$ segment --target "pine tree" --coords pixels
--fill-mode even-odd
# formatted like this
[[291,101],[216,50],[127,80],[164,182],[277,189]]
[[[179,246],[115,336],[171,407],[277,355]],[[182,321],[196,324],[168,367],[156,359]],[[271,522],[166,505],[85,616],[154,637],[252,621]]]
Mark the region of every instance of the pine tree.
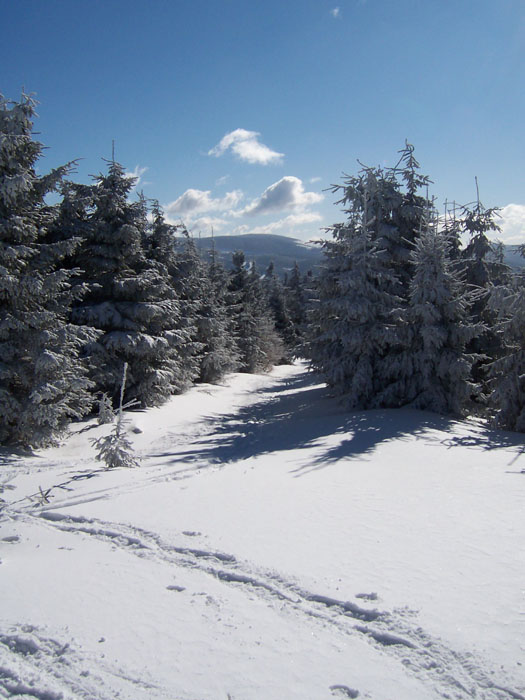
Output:
[[183,301],[183,309],[195,348],[195,357],[197,364],[197,377],[199,381],[212,383],[217,382],[227,373],[238,368],[239,356],[236,344],[232,335],[231,325],[226,306],[227,284],[226,274],[213,254],[211,264],[207,264],[201,257],[193,239],[183,225],[178,230],[182,235],[177,239],[176,252],[176,271],[174,281]]
[[285,351],[283,361],[290,362],[298,342],[294,324],[291,319],[286,299],[284,287],[281,281],[275,272],[274,262],[270,262],[263,279],[263,287],[274,322],[275,328],[281,339],[284,345]]
[[275,329],[274,323],[264,295],[258,274],[254,264],[247,271],[244,253],[238,250],[233,256],[233,269],[230,274],[229,287],[229,304],[230,312],[233,323],[234,334],[240,358],[240,372],[255,373],[268,370],[271,366],[280,362],[284,353],[283,345]]
[[[378,403],[377,396],[386,387],[380,382],[389,373],[385,365],[389,348],[398,343],[398,329],[392,313],[400,301],[389,290],[396,288],[396,279],[385,266],[372,238],[375,216],[369,209],[370,199],[365,181],[356,189],[347,223],[332,227],[333,240],[324,242],[325,262],[318,281],[319,298],[310,318],[310,340],[307,346],[307,354],[313,367],[321,372],[334,394],[340,396],[346,408],[359,409],[370,408]],[[375,183],[375,173],[367,173],[365,177]]]
[[354,408],[399,407],[411,400],[408,391],[412,369],[409,350],[411,339],[407,317],[414,271],[410,257],[420,235],[422,218],[430,205],[427,198],[416,194],[419,188],[427,186],[430,181],[427,176],[419,175],[419,165],[413,155],[413,147],[407,143],[396,166],[390,169],[362,167],[357,176],[346,176],[343,184],[333,186],[333,192],[344,192],[338,203],[343,205],[348,221],[330,228],[334,241],[324,243],[325,267],[319,278],[319,298],[317,307],[310,315],[310,343],[305,346],[314,367],[320,369],[334,392],[342,396],[347,405]]
[[126,177],[122,165],[110,161],[107,174],[95,178],[93,210],[76,261],[82,269],[88,292],[82,301],[74,307],[72,317],[75,322],[90,326],[102,332],[97,341],[88,345],[86,349],[92,378],[98,391],[109,394],[113,401],[118,399],[121,381],[121,369],[124,363],[128,364],[127,384],[129,397],[138,400],[142,406],[159,405],[171,395],[186,388],[188,381],[183,350],[188,340],[186,334],[180,328],[180,305],[163,265],[146,257],[143,244],[147,234],[147,220],[144,200],[130,203],[128,197],[134,185],[135,179]]
[[407,314],[407,327],[410,337],[410,346],[405,354],[407,367],[404,392],[408,403],[417,408],[430,410],[438,413],[460,415],[470,406],[472,397],[479,391],[472,379],[472,366],[479,357],[467,351],[469,344],[484,331],[483,324],[470,321],[470,310],[476,297],[467,290],[450,258],[451,246],[447,233],[438,231],[437,224],[427,221],[415,244],[411,258],[414,269],[410,287],[410,304]]
[[478,354],[480,358],[473,368],[474,377],[480,382],[487,392],[490,381],[488,374],[488,365],[502,355],[503,351],[500,334],[496,331],[497,318],[488,303],[493,286],[506,285],[510,279],[510,268],[497,258],[496,247],[486,235],[491,232],[497,233],[500,229],[496,222],[497,208],[486,209],[480,201],[478,186],[476,177],[476,186],[477,198],[474,204],[466,205],[461,208],[459,220],[460,232],[464,237],[468,237],[468,244],[461,252],[461,260],[467,285],[477,290],[477,297],[472,309],[473,317],[485,326],[484,332],[473,340],[469,347],[471,351]]
[[494,426],[504,429],[525,432],[525,285],[522,278],[516,277],[510,285],[493,288],[489,302],[489,307],[498,317],[496,329],[502,339],[503,351],[502,356],[492,362],[489,369],[491,386],[490,405],[494,412]]
[[201,308],[200,318],[198,322],[199,333],[198,337],[202,343],[203,347],[200,354],[200,382],[217,383],[226,373],[236,371],[240,364],[240,356],[234,337],[232,320],[228,312],[228,275],[212,250],[212,257],[203,285],[204,302]]
[[295,346],[295,351],[300,352],[299,347],[301,344],[305,333],[308,302],[308,297],[305,282],[301,275],[297,262],[295,261],[291,272],[284,283],[288,311],[291,323],[293,324],[293,332],[296,339]]
[[121,385],[119,407],[116,416],[113,413],[114,426],[110,434],[97,438],[92,438],[91,441],[96,450],[96,460],[105,462],[107,470],[120,467],[127,467],[127,468],[139,466],[139,460],[135,457],[132,444],[125,433],[125,428],[127,421],[124,417],[124,409],[132,406],[137,402],[133,400],[125,404],[123,400],[126,387],[128,364],[124,363]]
[[0,95],[0,442],[24,445],[41,446],[54,442],[64,431],[71,420],[79,418],[91,409],[90,383],[78,358],[79,346],[94,335],[68,323],[68,308],[81,289],[74,290],[72,281],[75,272],[60,267],[61,260],[74,249],[71,243],[43,243],[57,216],[57,208],[46,204],[45,196],[56,190],[71,166],[62,166],[43,176],[36,176],[36,164],[42,153],[43,146],[31,137],[36,102],[25,94],[19,103],[10,102]]
[[[202,286],[202,268],[198,253],[189,234],[183,225],[175,226],[166,222],[163,212],[157,201],[153,203],[153,221],[149,228],[145,246],[147,257],[160,267],[162,273],[167,279],[172,297],[178,301],[178,319],[176,327],[180,338],[178,345],[180,386],[182,390],[199,377],[199,353],[202,349],[202,345],[199,341],[197,319],[203,295]],[[182,234],[179,238],[176,234]]]

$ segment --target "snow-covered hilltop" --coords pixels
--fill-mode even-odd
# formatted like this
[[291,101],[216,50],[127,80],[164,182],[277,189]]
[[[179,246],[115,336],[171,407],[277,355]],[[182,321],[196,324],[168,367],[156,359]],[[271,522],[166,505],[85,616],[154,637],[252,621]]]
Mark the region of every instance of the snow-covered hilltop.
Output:
[[107,433],[111,426],[89,422],[73,426],[74,433],[62,447],[42,450],[28,457],[4,451],[0,459],[3,507],[0,525],[0,697],[30,697],[42,699],[226,700],[367,698],[371,700],[518,699],[525,697],[525,559],[524,555],[525,485],[521,436],[408,409],[344,413],[314,376],[299,365],[279,367],[267,375],[230,375],[222,385],[201,385],[159,407],[131,414],[127,433],[142,464],[138,469],[102,470],[89,439]]

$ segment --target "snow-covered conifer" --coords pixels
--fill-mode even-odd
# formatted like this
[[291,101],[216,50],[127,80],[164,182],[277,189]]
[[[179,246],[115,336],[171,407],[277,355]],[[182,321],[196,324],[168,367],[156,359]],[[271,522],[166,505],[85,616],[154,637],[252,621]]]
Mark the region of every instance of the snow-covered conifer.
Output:
[[348,408],[369,408],[379,403],[377,397],[388,386],[388,350],[399,342],[397,326],[392,313],[400,301],[389,291],[396,287],[396,279],[385,265],[371,237],[376,217],[369,207],[371,200],[365,182],[369,179],[375,185],[375,174],[370,171],[356,189],[347,223],[332,227],[333,240],[324,242],[325,261],[318,280],[319,298],[311,313],[309,342],[307,346],[307,353],[313,367],[321,372],[334,393],[340,397]]
[[88,325],[102,332],[98,340],[86,347],[91,374],[98,391],[106,392],[115,400],[119,394],[122,364],[128,363],[128,395],[146,406],[159,405],[171,395],[184,389],[189,384],[184,355],[184,348],[189,339],[180,325],[181,311],[179,301],[167,275],[165,266],[147,257],[144,250],[144,241],[147,231],[147,220],[144,201],[129,202],[128,197],[134,185],[134,179],[126,177],[123,166],[110,161],[107,175],[100,175],[95,179],[94,206],[76,261],[83,270],[83,278],[88,288],[87,294],[73,310],[72,319],[78,323]]
[[285,351],[285,360],[290,361],[297,345],[297,336],[294,324],[291,319],[286,298],[284,286],[275,272],[274,263],[271,261],[263,277],[263,286],[271,313],[273,317],[275,328],[284,343]]
[[498,317],[496,329],[502,340],[503,349],[502,356],[492,362],[489,369],[491,391],[490,404],[495,413],[494,422],[497,427],[521,432],[525,432],[525,286],[522,279],[517,277],[512,285],[498,287],[493,289],[489,302],[489,307]]
[[198,339],[197,319],[203,294],[201,278],[202,268],[200,259],[192,239],[183,225],[173,225],[168,223],[160,206],[154,201],[153,208],[153,219],[146,238],[146,256],[153,261],[155,266],[160,266],[163,274],[167,274],[167,281],[170,287],[170,294],[177,300],[179,311],[177,328],[180,338],[178,346],[180,381],[181,388],[186,387],[199,377],[199,354],[202,349],[202,344]]
[[409,349],[404,353],[406,367],[404,392],[407,403],[417,408],[430,410],[442,414],[461,415],[471,403],[472,396],[478,392],[478,386],[472,381],[471,369],[478,356],[468,352],[468,345],[483,332],[483,325],[470,320],[470,310],[475,296],[467,290],[450,258],[451,243],[446,233],[439,231],[433,222],[427,221],[418,238],[411,257],[414,271],[410,287],[410,305],[407,311],[407,328],[410,339]]
[[203,302],[201,306],[198,324],[199,333],[198,338],[203,345],[200,355],[200,381],[212,383],[219,381],[226,373],[235,371],[239,368],[240,356],[234,336],[231,317],[228,312],[228,275],[212,250],[212,259],[206,270],[206,275],[203,280]]
[[308,303],[308,296],[305,281],[301,274],[297,262],[295,262],[291,272],[285,281],[284,287],[285,287],[286,300],[289,316],[293,326],[297,348],[301,343],[305,332]]
[[468,239],[467,245],[461,252],[461,263],[467,285],[478,290],[477,298],[472,309],[473,318],[486,326],[484,332],[473,340],[468,349],[483,356],[483,361],[478,361],[473,368],[474,377],[481,383],[486,392],[490,381],[488,375],[488,364],[498,358],[504,352],[501,341],[501,335],[496,331],[497,317],[488,303],[492,287],[506,285],[510,280],[510,268],[497,258],[496,245],[487,237],[491,232],[495,234],[500,230],[496,220],[498,208],[486,209],[480,201],[476,178],[477,199],[473,204],[464,206],[460,210],[459,222],[461,234]]
[[135,456],[131,442],[126,434],[125,429],[127,421],[124,417],[123,409],[131,406],[138,402],[133,400],[125,405],[123,401],[126,385],[128,365],[124,362],[121,384],[119,406],[112,431],[107,435],[90,440],[96,449],[96,460],[103,461],[106,465],[107,469],[111,469],[121,467],[135,467],[139,465],[139,461]]
[[226,308],[227,283],[224,271],[214,259],[211,265],[202,259],[194,240],[182,224],[176,229],[180,235],[176,238],[175,259],[172,275],[173,282],[182,302],[183,322],[192,342],[193,357],[195,365],[195,378],[200,381],[212,383],[220,380],[226,372],[232,371],[238,367],[238,354],[235,342],[231,332],[230,321]]
[[78,356],[80,346],[94,335],[68,323],[68,309],[79,288],[73,289],[72,280],[75,272],[61,267],[60,262],[73,249],[70,244],[43,242],[57,215],[56,207],[46,204],[45,196],[56,189],[71,167],[63,166],[44,176],[36,175],[36,164],[42,152],[43,146],[31,137],[36,102],[24,94],[20,102],[11,102],[0,96],[0,442],[39,446],[53,442],[66,428],[69,422],[84,415],[91,407],[90,385]]
[[233,269],[230,274],[229,287],[229,308],[233,323],[234,335],[240,356],[240,372],[255,373],[267,370],[273,365],[277,364],[282,360],[284,353],[284,347],[275,329],[275,325],[264,294],[258,273],[253,263],[248,271],[243,251],[237,251],[233,256]]

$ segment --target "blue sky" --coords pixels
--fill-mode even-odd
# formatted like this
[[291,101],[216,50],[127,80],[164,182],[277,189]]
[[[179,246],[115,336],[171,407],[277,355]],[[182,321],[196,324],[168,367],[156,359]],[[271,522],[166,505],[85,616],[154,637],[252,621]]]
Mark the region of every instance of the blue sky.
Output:
[[394,165],[406,138],[414,147],[423,172],[434,181],[432,192],[441,204],[446,198],[463,203],[473,200],[477,175],[484,206],[503,206],[504,241],[525,243],[525,0],[254,0],[66,0],[0,0],[0,92],[17,100],[23,87],[40,101],[35,128],[47,148],[41,170],[81,157],[74,180],[89,182],[90,176],[104,170],[114,138],[117,160],[140,177],[139,189],[160,201],[171,221],[183,220],[197,233],[269,232],[306,239],[319,236],[320,229],[343,219],[327,186],[358,170],[357,158],[367,165]]

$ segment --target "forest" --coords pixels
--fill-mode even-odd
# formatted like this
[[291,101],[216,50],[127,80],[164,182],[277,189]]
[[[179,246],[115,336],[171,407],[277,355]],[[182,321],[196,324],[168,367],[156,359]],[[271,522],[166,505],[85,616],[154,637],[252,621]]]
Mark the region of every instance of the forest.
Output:
[[[225,269],[214,253],[202,255],[184,225],[168,223],[159,202],[131,196],[136,182],[112,159],[90,185],[74,183],[74,161],[41,176],[38,166],[44,146],[34,138],[35,101],[24,94],[18,103],[0,98],[0,444],[27,448],[53,445],[64,435],[70,423],[96,413],[103,422],[123,401],[143,408],[158,406],[197,382],[216,383],[229,372],[256,373],[304,357],[348,410],[407,406],[446,415],[483,417],[499,428],[525,432],[524,277],[504,264],[502,251],[486,234],[497,233],[497,209],[485,209],[478,198],[469,205],[448,204],[441,215],[429,193],[430,178],[421,174],[412,145],[405,143],[393,168],[360,166],[360,170],[332,187],[345,220],[325,231],[323,268],[316,274],[294,267],[282,280],[271,266],[261,271],[240,251],[234,253],[231,269]],[[58,201],[51,203],[50,193],[58,193]]]

